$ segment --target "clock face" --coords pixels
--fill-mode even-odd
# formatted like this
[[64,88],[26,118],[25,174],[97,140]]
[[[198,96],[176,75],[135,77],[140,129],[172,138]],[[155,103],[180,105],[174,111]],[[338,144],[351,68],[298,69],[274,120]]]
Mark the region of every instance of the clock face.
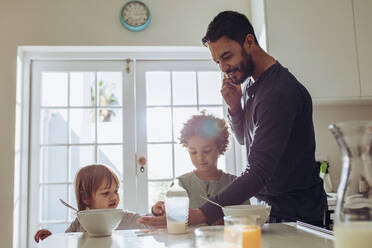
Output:
[[122,17],[124,21],[125,22],[129,25],[135,27],[139,27],[147,23],[149,19],[149,11],[146,5],[143,3],[139,1],[130,1],[123,7],[122,12]]

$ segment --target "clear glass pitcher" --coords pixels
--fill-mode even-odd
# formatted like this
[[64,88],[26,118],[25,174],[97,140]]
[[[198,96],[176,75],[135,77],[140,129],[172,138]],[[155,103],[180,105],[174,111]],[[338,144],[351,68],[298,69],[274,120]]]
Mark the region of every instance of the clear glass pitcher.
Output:
[[188,220],[189,200],[186,190],[179,185],[179,181],[175,180],[172,185],[171,188],[167,191],[165,201],[166,216],[167,222],[167,227],[168,233],[175,234],[185,233],[187,225]]
[[356,247],[361,248],[372,247],[372,121],[354,121],[335,124],[329,126],[330,130],[336,139],[342,153],[342,169],[340,181],[337,194],[338,201],[337,202],[335,224],[334,228],[335,232],[335,244],[336,248]]

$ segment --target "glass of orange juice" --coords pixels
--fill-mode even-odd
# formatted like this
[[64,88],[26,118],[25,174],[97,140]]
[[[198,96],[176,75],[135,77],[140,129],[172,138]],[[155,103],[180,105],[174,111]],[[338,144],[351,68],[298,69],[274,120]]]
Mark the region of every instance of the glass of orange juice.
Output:
[[225,216],[224,219],[225,226],[224,233],[224,239],[233,242],[240,244],[242,248],[261,248],[261,229],[259,225],[260,221],[260,216],[256,215],[250,215],[248,216]]

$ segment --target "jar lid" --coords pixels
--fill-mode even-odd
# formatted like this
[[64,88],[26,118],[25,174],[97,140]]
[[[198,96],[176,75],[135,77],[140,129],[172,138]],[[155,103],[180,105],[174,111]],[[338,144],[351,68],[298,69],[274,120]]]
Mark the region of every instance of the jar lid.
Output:
[[187,191],[181,186],[179,180],[176,179],[172,184],[171,188],[166,192],[166,197],[188,197]]
[[166,197],[188,197],[188,195],[186,191],[185,190],[181,191],[183,190],[178,191],[174,190],[170,190],[166,193]]

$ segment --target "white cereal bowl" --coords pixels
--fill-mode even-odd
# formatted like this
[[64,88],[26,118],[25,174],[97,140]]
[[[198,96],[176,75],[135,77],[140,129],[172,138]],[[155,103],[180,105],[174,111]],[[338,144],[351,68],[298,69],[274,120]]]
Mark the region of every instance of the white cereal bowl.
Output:
[[110,236],[112,232],[119,224],[121,220],[124,213],[123,209],[94,209],[90,210],[85,210],[77,212],[77,217],[79,221],[82,226],[87,232],[89,236],[93,237],[106,236]]
[[222,209],[225,216],[240,217],[255,215],[260,216],[259,224],[262,226],[267,221],[270,214],[271,208],[271,206],[265,205],[232,205],[230,206],[226,206]]

